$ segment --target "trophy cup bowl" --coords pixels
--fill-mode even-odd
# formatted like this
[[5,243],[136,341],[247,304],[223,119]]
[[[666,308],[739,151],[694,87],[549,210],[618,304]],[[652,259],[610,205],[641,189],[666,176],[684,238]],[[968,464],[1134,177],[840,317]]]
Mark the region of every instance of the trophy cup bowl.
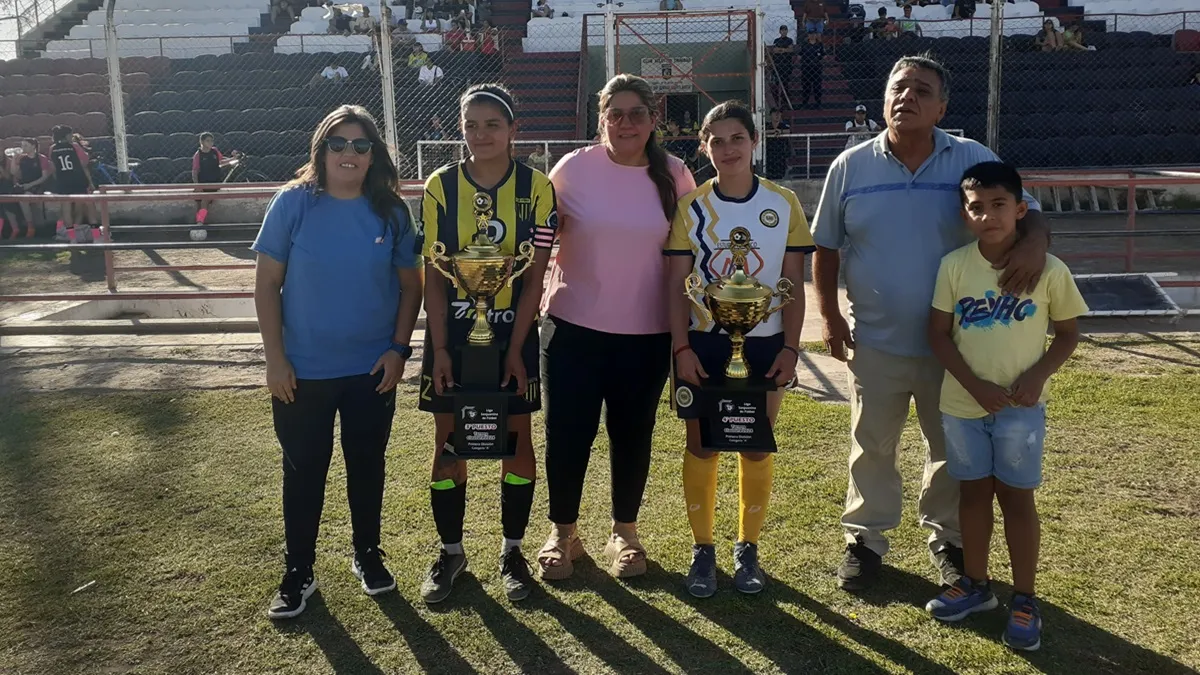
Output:
[[[735,268],[732,274],[717,279],[705,286],[699,274],[693,273],[686,278],[685,294],[696,306],[700,314],[725,330],[731,336],[732,352],[724,372],[725,378],[741,380],[749,378],[751,374],[743,353],[745,335],[793,300],[791,292],[793,285],[789,279],[781,278],[774,289],[764,285],[745,271],[745,256],[750,248],[749,230],[739,227],[733,230],[730,236]],[[772,300],[779,298],[779,303],[772,308]]]
[[475,320],[468,337],[468,343],[474,345],[490,345],[495,336],[487,319],[490,300],[529,268],[533,262],[534,252],[532,244],[527,241],[521,243],[516,256],[504,254],[497,245],[482,237],[486,243],[480,242],[477,234],[472,243],[453,255],[447,255],[443,242],[434,242],[431,247],[432,256],[431,263],[436,270],[452,282],[455,288],[462,290],[475,301]]

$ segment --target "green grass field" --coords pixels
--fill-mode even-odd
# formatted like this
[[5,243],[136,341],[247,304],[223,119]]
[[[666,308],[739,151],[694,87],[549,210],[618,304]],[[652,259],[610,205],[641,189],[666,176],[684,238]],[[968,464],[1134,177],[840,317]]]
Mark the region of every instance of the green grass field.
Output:
[[[693,601],[683,588],[691,544],[680,488],[682,429],[663,403],[641,529],[652,563],[647,577],[620,583],[585,559],[571,582],[544,587],[520,607],[509,604],[498,587],[498,464],[481,462],[471,466],[466,544],[473,571],[443,606],[428,610],[416,591],[436,548],[427,490],[432,420],[402,404],[390,448],[383,542],[399,591],[374,600],[362,594],[349,572],[350,533],[341,460],[332,467],[316,567],[322,588],[299,620],[273,624],[263,614],[281,572],[280,454],[273,437],[266,390],[159,393],[59,393],[0,399],[0,673],[362,673],[427,672],[846,673],[1184,673],[1200,666],[1199,634],[1190,615],[1200,598],[1200,339],[1115,338],[1086,344],[1054,382],[1044,487],[1039,494],[1045,533],[1040,581],[1047,627],[1041,652],[1017,656],[997,642],[1006,615],[999,610],[951,627],[936,624],[920,607],[937,590],[912,506],[919,477],[920,440],[911,424],[902,444],[907,509],[878,588],[858,597],[837,589],[833,573],[842,549],[838,522],[846,481],[848,408],[789,395],[782,415],[772,510],[762,539],[762,560],[772,582],[759,597],[741,597],[730,588],[731,555],[727,544],[719,546],[723,589],[709,601]],[[606,440],[598,439],[580,529],[589,550],[598,554],[608,528]],[[730,543],[736,532],[736,461],[723,461],[717,535]],[[545,488],[540,485],[526,547],[531,558],[547,532]],[[1006,554],[997,536],[993,570],[1004,601],[1008,598]],[[415,404],[411,386],[401,400]]]

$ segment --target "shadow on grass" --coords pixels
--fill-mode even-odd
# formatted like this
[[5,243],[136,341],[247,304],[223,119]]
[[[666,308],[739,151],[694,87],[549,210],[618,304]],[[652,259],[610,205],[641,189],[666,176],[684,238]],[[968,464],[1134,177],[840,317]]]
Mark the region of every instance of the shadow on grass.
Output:
[[[867,629],[855,626],[848,620],[775,579],[770,579],[765,590],[756,596],[748,596],[735,592],[731,577],[718,570],[718,596],[699,600],[686,592],[686,575],[660,570],[645,579],[658,589],[674,596],[745,642],[774,663],[782,672],[797,673],[831,672],[884,673],[884,669],[826,636],[780,607],[781,603],[793,603],[813,611],[853,639],[918,672],[949,673],[954,672],[937,664],[896,642]],[[807,603],[798,602],[802,597]]]
[[392,623],[397,632],[403,637],[423,672],[432,673],[464,674],[477,672],[434,627],[420,617],[417,613],[399,593],[393,592],[375,598],[377,605]]
[[[1088,343],[1094,348],[1129,354],[1152,360],[1188,367],[1195,367],[1200,364],[1200,350],[1186,344],[1182,341],[1160,334],[1144,332],[1135,333],[1143,340],[1110,340],[1083,335],[1081,341]],[[1175,357],[1162,354],[1151,353],[1134,347],[1147,347],[1151,344],[1162,345],[1179,353]]]
[[[1040,602],[1044,625],[1042,647],[1036,652],[1015,652],[1041,672],[1072,672],[1094,674],[1127,675],[1133,673],[1145,673],[1149,675],[1195,675],[1195,671],[1176,660],[1143,647],[1081,619],[1042,598]],[[875,606],[901,602],[922,606],[942,589],[938,585],[920,576],[885,565],[876,584],[866,591],[855,593],[856,597]],[[974,632],[988,640],[999,641],[1007,620],[1007,604],[1013,591],[1009,585],[993,581],[993,589],[1002,604],[1000,610],[975,615],[957,624],[950,624],[949,628]],[[804,601],[818,605],[813,599],[801,597],[800,604],[813,611]],[[870,643],[848,633],[865,644]]]
[[277,632],[290,635],[303,634],[310,636],[325,656],[335,673],[362,674],[366,675],[377,674],[382,675],[383,671],[372,662],[338,620],[328,610],[319,589],[307,602],[307,609],[301,616],[285,621],[273,621],[272,625]]
[[505,650],[521,672],[552,673],[575,673],[547,643],[529,628],[513,617],[511,613],[537,608],[533,605],[546,596],[541,588],[534,590],[534,595],[521,603],[504,607],[490,596],[473,574],[462,576],[455,593],[461,599],[455,604],[471,606],[476,611],[495,639]]
[[[206,287],[192,280],[186,273],[178,271],[168,271],[167,274],[177,285],[181,286],[194,288],[198,290],[206,290]],[[146,249],[144,253],[153,265],[164,266],[169,265],[168,261],[157,251],[152,249]]]
[[105,270],[104,255],[102,251],[71,251],[68,267],[69,272],[78,277],[81,281],[92,282],[104,281],[106,277]]

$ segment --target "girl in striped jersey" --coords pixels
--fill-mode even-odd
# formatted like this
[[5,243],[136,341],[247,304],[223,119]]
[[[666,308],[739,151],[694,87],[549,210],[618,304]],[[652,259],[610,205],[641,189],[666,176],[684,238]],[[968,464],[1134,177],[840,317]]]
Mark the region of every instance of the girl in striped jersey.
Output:
[[[696,397],[692,389],[723,369],[732,349],[729,335],[693,311],[683,291],[688,274],[699,273],[705,285],[733,271],[728,241],[733,227],[745,227],[751,232],[752,250],[745,270],[770,288],[786,277],[793,283],[795,300],[748,333],[743,351],[752,375],[773,378],[781,388],[795,377],[804,311],[803,272],[805,254],[814,250],[806,220],[795,193],[753,173],[752,152],[759,139],[751,112],[738,102],[725,102],[713,108],[706,116],[700,131],[701,149],[711,160],[718,175],[681,199],[664,252],[670,258],[668,276],[672,340],[675,359],[675,401],[687,426],[683,480],[689,520],[694,534],[693,561],[687,581],[690,594],[705,598],[716,592],[716,566],[713,534],[718,468],[718,454],[701,448],[698,419],[686,419]],[[773,459],[769,453],[739,453],[740,532],[734,547],[734,586],[743,593],[761,592],[766,580],[758,564],[757,545],[772,487]],[[768,416],[773,426],[782,400],[783,390],[768,393]]]
[[[487,84],[470,87],[461,98],[461,128],[470,157],[437,170],[426,182],[422,213],[422,251],[428,263],[434,242],[441,242],[451,255],[464,247],[476,231],[475,194],[486,193],[492,206],[487,236],[506,254],[513,256],[522,242],[531,240],[536,252],[531,268],[494,297],[488,318],[498,344],[508,344],[500,385],[513,394],[508,406],[510,431],[518,433],[516,457],[503,460],[501,468],[501,518],[504,538],[499,566],[507,597],[515,602],[529,596],[534,582],[520,548],[533,501],[536,462],[531,437],[530,414],[541,408],[537,314],[557,221],[555,191],[546,175],[512,159],[512,143],[517,130],[512,97],[501,85]],[[433,516],[443,546],[420,591],[428,604],[443,601],[451,592],[455,578],[467,567],[462,540],[468,466],[448,449],[455,425],[452,391],[461,368],[460,346],[465,345],[474,319],[474,303],[427,263],[425,295],[427,325],[418,408],[435,414],[435,448],[430,496]]]

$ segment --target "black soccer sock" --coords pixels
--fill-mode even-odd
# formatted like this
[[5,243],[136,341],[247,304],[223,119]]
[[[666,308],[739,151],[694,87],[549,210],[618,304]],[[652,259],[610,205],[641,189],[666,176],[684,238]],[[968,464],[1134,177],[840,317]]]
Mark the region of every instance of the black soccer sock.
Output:
[[466,483],[455,485],[452,479],[448,479],[432,483],[430,493],[432,510],[437,530],[443,545],[456,545],[462,543],[466,498]]
[[505,476],[501,486],[501,499],[502,503],[501,516],[503,535],[507,540],[523,540],[529,520],[534,494],[535,480],[521,477],[509,471]]

